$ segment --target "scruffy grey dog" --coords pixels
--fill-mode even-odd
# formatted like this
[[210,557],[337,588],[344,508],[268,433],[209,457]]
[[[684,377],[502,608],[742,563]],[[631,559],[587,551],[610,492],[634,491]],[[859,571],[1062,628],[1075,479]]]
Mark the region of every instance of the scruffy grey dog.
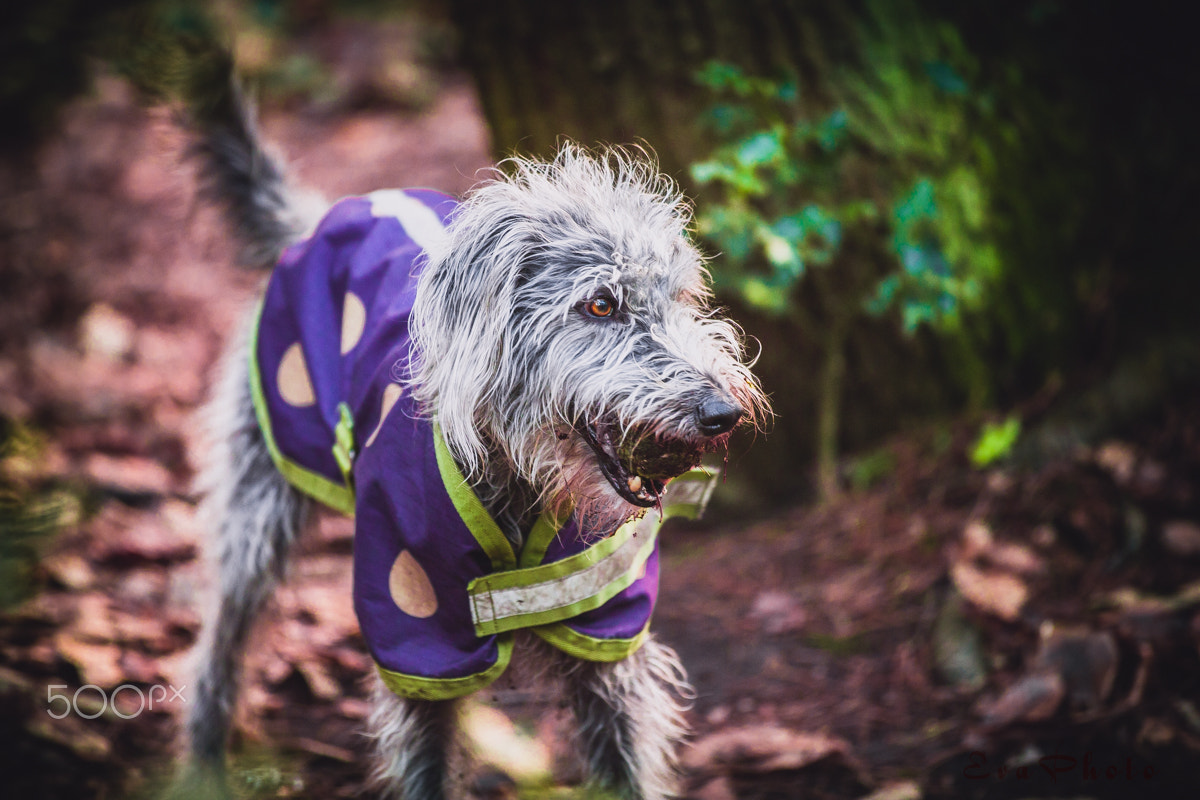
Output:
[[[632,456],[639,441],[652,439],[675,475],[723,445],[736,424],[752,424],[767,412],[766,401],[748,366],[737,327],[712,310],[703,259],[688,237],[690,211],[673,184],[640,153],[610,148],[593,154],[568,144],[551,163],[513,159],[509,172],[477,187],[446,228],[445,245],[427,253],[409,323],[416,358],[403,386],[424,414],[436,419],[453,460],[513,548],[518,551],[538,517],[571,506],[591,535],[605,536],[668,497],[670,475],[639,476]],[[241,658],[254,619],[285,570],[287,555],[309,517],[310,503],[277,469],[253,407],[245,341],[234,347],[210,407],[216,446],[202,480],[218,566],[217,601],[200,638],[194,698],[188,708],[188,791],[223,794],[224,757]],[[518,637],[512,662],[517,673],[547,676],[560,687],[578,722],[578,741],[592,781],[621,798],[664,798],[675,793],[674,744],[684,732],[680,692],[687,692],[682,669],[673,651],[648,636],[631,655],[613,662],[580,661],[526,634]],[[285,248],[304,237],[319,215],[287,188],[282,169],[257,140],[250,113],[230,73],[222,86],[190,110],[201,172],[256,265],[271,268]],[[374,776],[382,795],[410,800],[437,800],[451,793],[455,702],[401,697],[378,682],[368,726],[376,749]]]

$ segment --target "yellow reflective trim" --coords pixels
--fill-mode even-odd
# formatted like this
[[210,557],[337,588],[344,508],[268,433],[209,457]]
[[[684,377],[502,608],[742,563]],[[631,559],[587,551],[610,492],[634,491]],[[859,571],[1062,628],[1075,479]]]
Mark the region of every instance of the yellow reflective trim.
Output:
[[281,452],[274,437],[257,355],[258,332],[261,322],[264,303],[260,302],[251,328],[249,342],[249,371],[251,395],[256,417],[270,455],[278,470],[293,487],[322,503],[349,516],[354,516],[355,496],[353,490],[346,485],[340,485],[317,473],[289,459]]
[[602,639],[589,636],[573,630],[564,623],[532,628],[534,633],[555,647],[571,656],[584,660],[596,662],[613,662],[623,660],[639,649],[647,638],[649,631],[649,623],[635,637],[628,639]]
[[[612,535],[600,540],[586,549],[571,556],[546,564],[491,573],[472,580],[467,588],[473,593],[516,587],[526,587],[560,578],[593,566],[614,553],[633,536],[640,520],[631,520],[623,525]],[[649,531],[651,541],[653,532]]]
[[527,538],[524,546],[520,555],[520,567],[537,567],[541,562],[550,544],[559,533],[570,517],[571,511],[567,510],[562,516],[556,519],[544,514],[535,523]]
[[454,460],[441,434],[440,427],[435,420],[433,427],[435,450],[439,471],[446,490],[461,519],[488,556],[494,569],[503,570],[515,567],[516,558],[511,545],[465,479]]
[[410,675],[386,669],[377,663],[376,668],[384,684],[396,694],[414,699],[441,700],[457,698],[479,690],[491,684],[505,671],[510,662],[513,646],[512,636],[508,635],[497,638],[498,653],[496,662],[484,671],[472,675],[455,678],[433,678]]
[[[570,587],[560,587],[553,584],[572,580],[582,575],[587,567],[564,571],[554,570],[556,577],[528,584],[512,582],[529,574],[548,573],[547,568],[563,565],[571,558],[538,568],[499,573],[473,581],[468,587],[472,602],[472,612],[476,634],[480,636],[563,621],[600,607],[636,581],[642,567],[655,549],[656,526],[633,540],[631,531],[619,540],[616,534],[600,544],[616,542],[617,546],[605,555],[597,558],[591,566],[596,566],[616,556],[624,546],[637,548],[621,571],[600,585],[586,587],[587,595],[557,605],[558,598],[564,594],[570,597]],[[509,585],[504,588],[488,587],[487,578],[501,578]],[[597,545],[576,556],[589,555],[601,545]],[[523,604],[531,610],[524,612],[512,609]],[[500,614],[495,607],[501,605]]]

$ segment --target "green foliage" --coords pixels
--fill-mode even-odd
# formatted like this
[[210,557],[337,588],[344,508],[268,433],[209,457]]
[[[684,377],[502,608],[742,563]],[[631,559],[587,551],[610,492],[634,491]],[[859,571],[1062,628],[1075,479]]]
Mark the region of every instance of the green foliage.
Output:
[[[692,177],[699,186],[697,228],[721,254],[713,269],[715,288],[795,327],[798,336],[823,348],[825,360],[866,316],[891,320],[908,336],[923,328],[933,333],[949,376],[976,410],[990,403],[1007,374],[994,364],[1023,345],[994,326],[1002,318],[1006,329],[1021,327],[1021,315],[1013,311],[1011,248],[1014,226],[1036,225],[996,189],[1007,179],[1001,164],[1003,148],[1019,146],[1017,124],[1000,108],[994,75],[986,75],[956,28],[913,2],[868,2],[855,17],[836,61],[817,57],[800,72],[769,78],[750,75],[731,64],[709,63],[697,77],[716,97],[705,118],[716,144],[709,157],[692,165]],[[837,436],[836,423],[823,437]]]
[[0,149],[28,146],[53,130],[59,111],[68,101],[87,90],[91,82],[90,67],[93,59],[104,59],[134,44],[132,22],[168,4],[167,0],[40,0],[36,2],[10,2],[5,4],[5,14],[0,24],[0,118],[5,122],[0,128]]
[[[691,165],[691,175],[698,185],[712,185],[720,199],[705,205],[697,220],[699,230],[720,248],[725,258],[715,275],[719,287],[735,289],[748,304],[767,312],[783,314],[791,310],[790,290],[810,268],[831,265],[842,244],[847,229],[872,220],[879,214],[874,203],[861,198],[844,198],[838,190],[840,164],[846,129],[846,114],[838,109],[813,122],[804,115],[796,82],[750,77],[732,65],[712,61],[697,75],[701,83],[730,99],[711,108],[708,120],[722,142],[709,159]],[[755,269],[755,262],[764,264],[766,269]]]
[[1012,127],[994,114],[993,101],[973,77],[978,67],[953,26],[921,15],[906,3],[875,3],[868,5],[868,15],[858,36],[863,67],[843,69],[834,82],[833,94],[846,107],[850,130],[874,156],[876,178],[892,195],[890,249],[902,267],[883,278],[868,308],[878,314],[895,302],[899,305],[906,332],[928,322],[948,333],[958,329],[962,311],[979,308],[985,286],[994,283],[1001,271],[1000,252],[991,229],[992,201],[989,190],[995,168],[991,145],[976,132],[985,128],[994,134],[1009,135]]
[[[938,62],[914,72],[895,62],[877,81],[846,73],[836,87],[844,102],[822,114],[803,102],[796,80],[749,77],[733,65],[709,62],[697,79],[723,98],[708,112],[708,120],[720,143],[709,159],[692,164],[691,177],[715,196],[698,215],[698,230],[718,246],[724,257],[716,271],[718,286],[736,291],[750,305],[776,315],[796,312],[793,288],[812,269],[833,265],[847,240],[858,239],[854,252],[886,254],[883,278],[872,281],[864,295],[829,298],[853,314],[860,307],[877,316],[897,306],[905,332],[927,323],[952,329],[961,308],[978,302],[981,284],[998,270],[998,256],[983,238],[988,201],[978,170],[947,162],[964,125],[964,80],[947,64]],[[839,268],[861,273],[873,267],[843,262]]]
[[39,491],[28,479],[41,455],[41,441],[26,428],[9,425],[0,417],[0,610],[14,606],[27,598],[34,589],[37,563],[41,550],[73,512],[77,515],[78,502],[62,491]]
[[0,494],[0,609],[6,609],[17,604],[29,595],[34,586],[34,574],[41,545],[48,536],[56,530],[61,510],[54,501],[31,502],[8,494]]
[[870,488],[895,473],[897,466],[896,458],[893,452],[885,448],[881,448],[862,456],[854,459],[848,464],[847,474],[850,484],[857,490],[865,490]]
[[763,78],[726,63],[709,62],[696,77],[716,98],[705,119],[716,144],[708,158],[691,164],[691,177],[699,187],[697,228],[722,253],[712,269],[716,288],[779,320],[822,361],[815,378],[817,483],[823,498],[836,494],[841,473],[836,464],[840,432],[840,412],[848,345],[867,316],[888,318],[908,335],[927,327],[939,338],[944,359],[975,407],[987,402],[995,385],[985,359],[986,346],[967,321],[983,312],[1004,270],[993,222],[994,147],[976,134],[983,122],[991,135],[1004,136],[1009,129],[997,117],[974,60],[954,27],[940,22],[921,7],[902,2],[868,2],[836,63],[818,58],[794,73]]
[[985,423],[977,440],[971,451],[970,457],[973,465],[979,468],[988,466],[1010,455],[1019,437],[1022,425],[1019,417],[1014,415],[999,423]]

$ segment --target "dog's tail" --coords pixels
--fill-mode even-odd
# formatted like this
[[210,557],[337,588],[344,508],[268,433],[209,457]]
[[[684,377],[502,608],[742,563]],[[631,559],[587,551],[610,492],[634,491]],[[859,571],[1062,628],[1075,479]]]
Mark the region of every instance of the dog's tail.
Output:
[[265,148],[258,134],[254,110],[237,78],[232,57],[228,49],[206,41],[191,48],[182,91],[187,123],[196,136],[192,147],[204,193],[225,211],[226,217],[243,245],[242,260],[248,267],[271,268],[285,248],[306,233],[324,210],[324,201],[290,187],[282,162]]

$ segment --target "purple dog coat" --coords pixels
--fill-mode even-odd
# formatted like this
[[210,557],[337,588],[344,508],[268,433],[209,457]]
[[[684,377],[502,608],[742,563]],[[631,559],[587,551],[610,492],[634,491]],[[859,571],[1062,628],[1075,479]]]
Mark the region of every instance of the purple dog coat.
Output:
[[[411,356],[408,319],[425,253],[441,248],[457,202],[436,192],[387,190],[335,203],[312,236],[285,251],[269,282],[251,344],[251,383],[257,417],[275,464],[294,487],[331,507],[355,516],[354,604],[366,643],[386,684],[400,695],[430,699],[458,697],[487,685],[505,670],[511,653],[513,631],[524,627],[569,654],[593,661],[618,661],[637,649],[645,637],[658,589],[657,513],[629,522],[607,539],[587,535],[570,515],[564,520],[540,519],[516,553],[461,475],[433,422],[421,415],[405,388]],[[696,515],[712,489],[708,475],[690,473],[673,482],[665,515]]]

